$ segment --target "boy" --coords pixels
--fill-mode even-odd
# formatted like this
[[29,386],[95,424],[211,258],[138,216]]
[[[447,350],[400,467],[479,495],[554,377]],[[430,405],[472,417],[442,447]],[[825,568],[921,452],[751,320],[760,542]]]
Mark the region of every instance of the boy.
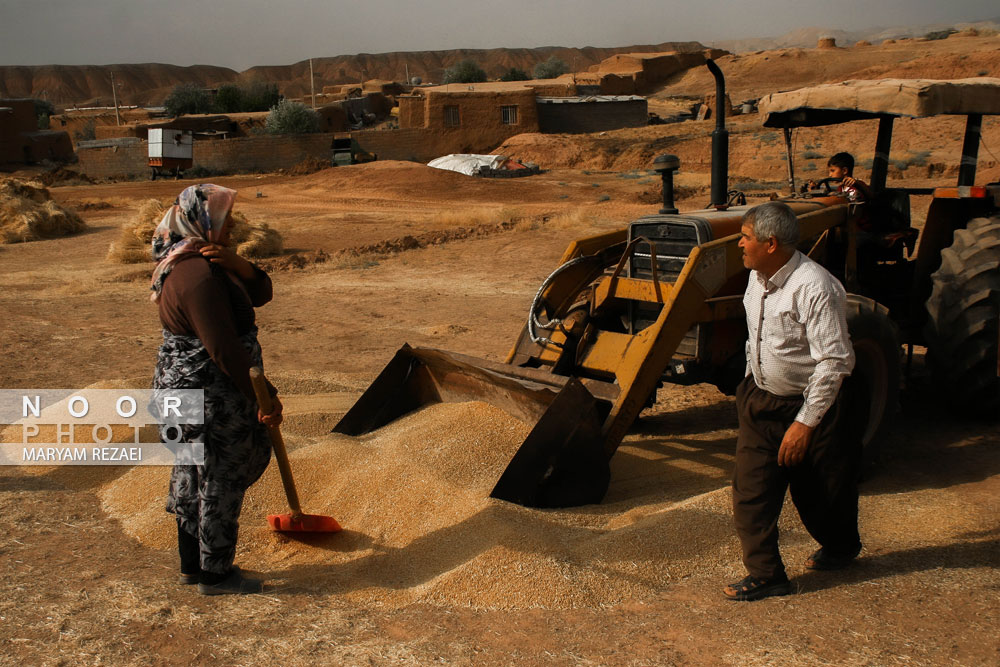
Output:
[[[870,196],[870,191],[867,184],[853,177],[854,159],[850,153],[841,152],[832,156],[828,162],[828,175],[830,179],[842,181],[835,192],[845,194],[850,201],[859,202],[867,200]],[[808,184],[809,190],[817,187],[815,181],[810,180]]]
[[841,152],[832,156],[828,162],[828,178],[839,179],[841,184],[836,192],[846,194],[850,201],[866,201],[870,196],[870,190],[864,182],[853,178],[854,158],[850,153]]

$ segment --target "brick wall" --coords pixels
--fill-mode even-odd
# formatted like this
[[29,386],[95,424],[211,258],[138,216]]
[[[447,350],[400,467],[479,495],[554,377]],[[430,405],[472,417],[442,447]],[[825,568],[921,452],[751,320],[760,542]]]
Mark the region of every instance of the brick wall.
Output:
[[[399,160],[424,162],[451,153],[487,153],[513,135],[527,131],[537,131],[537,112],[533,96],[529,107],[532,130],[522,125],[504,125],[498,122],[491,127],[464,127],[444,129],[414,128],[391,130],[364,130],[351,133],[362,149],[377,154],[379,160]],[[222,173],[265,172],[287,169],[310,157],[326,160],[331,158],[332,133],[318,134],[241,137],[221,140],[195,140],[193,154],[193,165]],[[117,140],[118,144],[111,146],[79,147],[79,171],[93,178],[107,178],[149,175],[148,150],[146,141]],[[494,110],[499,119],[500,110],[497,106]]]
[[642,126],[648,124],[648,102],[644,99],[622,101],[549,103],[538,103],[539,124],[542,132],[553,133],[587,133]]
[[[330,159],[331,153],[332,133],[244,137],[221,140],[204,140],[194,142],[193,159],[194,167],[202,167],[222,173],[267,172],[290,168],[307,158]],[[79,171],[93,178],[106,178],[126,176],[142,176],[151,173],[148,164],[148,148],[145,140],[133,143],[95,148],[79,148]]]
[[77,154],[79,161],[77,167],[78,171],[93,178],[105,178],[122,176],[149,175],[147,142],[143,141],[134,142],[96,148],[78,148]]
[[25,144],[24,152],[28,161],[37,163],[46,160],[65,162],[70,161],[74,154],[72,145],[68,133],[61,131],[38,131],[22,133]]
[[283,135],[248,137],[211,141],[196,142],[194,149],[194,159],[195,165],[222,172],[267,172],[290,167],[308,158],[330,159],[331,155],[332,134],[326,133],[299,135]]
[[401,129],[418,128],[423,128],[425,123],[424,114],[425,100],[424,96],[413,95],[411,96],[401,96],[397,99],[399,107],[399,125]]

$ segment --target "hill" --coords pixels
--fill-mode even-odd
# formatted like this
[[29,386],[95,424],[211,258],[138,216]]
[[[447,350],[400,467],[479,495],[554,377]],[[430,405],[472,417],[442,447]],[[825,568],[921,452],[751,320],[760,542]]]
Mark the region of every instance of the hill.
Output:
[[[257,66],[239,73],[228,68],[203,65],[184,67],[162,64],[4,66],[0,66],[0,97],[37,97],[46,99],[60,106],[83,105],[108,105],[112,103],[110,73],[114,71],[121,105],[160,105],[173,88],[183,81],[209,87],[240,80],[262,80],[275,83],[286,97],[300,97],[309,93],[309,60],[281,66]],[[667,42],[662,44],[599,48],[542,47],[531,49],[474,49],[346,55],[313,59],[316,90],[325,86],[377,79],[403,81],[407,75],[418,76],[425,82],[441,81],[445,69],[464,59],[473,59],[494,79],[513,66],[530,72],[536,64],[556,55],[575,71],[584,71],[590,66],[618,53],[674,51],[700,51],[706,47],[697,42]]]
[[736,53],[740,53],[787,48],[814,48],[821,37],[834,37],[838,45],[845,46],[861,41],[877,44],[889,39],[917,38],[933,32],[951,29],[958,31],[973,29],[984,32],[1000,30],[1000,17],[993,19],[971,22],[925,24],[916,26],[876,27],[861,30],[849,31],[815,26],[799,28],[776,37],[743,38],[710,42],[711,46]]

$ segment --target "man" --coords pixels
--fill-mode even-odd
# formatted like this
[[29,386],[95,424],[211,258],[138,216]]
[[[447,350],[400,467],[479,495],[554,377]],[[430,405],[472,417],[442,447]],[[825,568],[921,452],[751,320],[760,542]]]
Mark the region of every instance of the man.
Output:
[[799,238],[799,222],[790,207],[780,202],[769,202],[749,210],[744,217],[740,242],[745,266],[751,271],[744,299],[748,328],[747,375],[737,390],[739,427],[733,488],[734,518],[748,577],[723,589],[726,596],[734,600],[755,600],[792,591],[778,549],[778,520],[787,487],[806,529],[821,546],[805,563],[809,569],[838,569],[847,565],[861,550],[857,516],[860,439],[845,437],[838,422],[842,408],[841,384],[853,369],[854,355],[846,324],[846,297],[844,287],[822,267],[795,249]]

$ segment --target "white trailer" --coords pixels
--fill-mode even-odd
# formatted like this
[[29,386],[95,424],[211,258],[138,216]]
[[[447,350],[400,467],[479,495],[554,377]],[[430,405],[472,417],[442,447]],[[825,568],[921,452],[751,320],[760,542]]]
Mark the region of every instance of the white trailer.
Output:
[[193,164],[193,136],[190,131],[165,128],[154,128],[148,130],[148,147],[149,165],[151,169],[151,177],[154,181],[164,171],[172,170],[175,178],[179,178],[181,170],[190,168]]

